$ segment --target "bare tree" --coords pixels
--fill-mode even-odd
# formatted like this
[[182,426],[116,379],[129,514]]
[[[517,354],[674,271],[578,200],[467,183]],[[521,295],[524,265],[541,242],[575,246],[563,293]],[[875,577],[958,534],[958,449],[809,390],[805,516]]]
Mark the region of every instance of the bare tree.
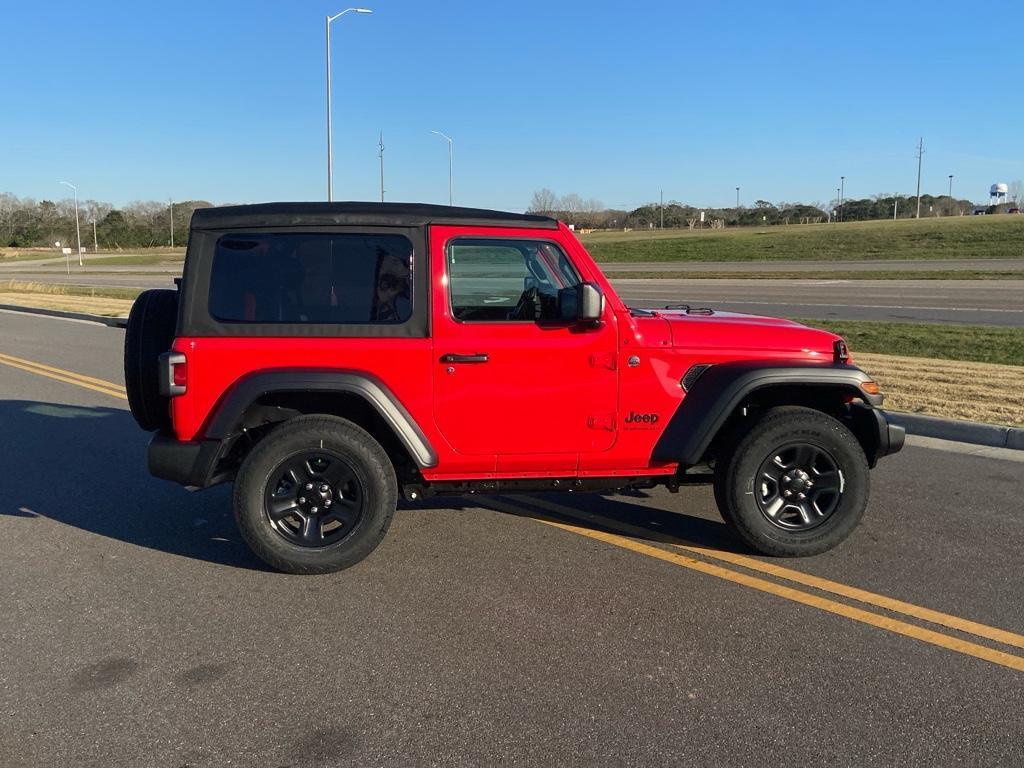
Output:
[[1016,205],[1020,205],[1024,200],[1024,183],[1020,180],[1015,180],[1009,184],[1009,199]]
[[543,188],[534,192],[527,212],[548,215],[554,214],[558,208],[558,196],[548,188]]

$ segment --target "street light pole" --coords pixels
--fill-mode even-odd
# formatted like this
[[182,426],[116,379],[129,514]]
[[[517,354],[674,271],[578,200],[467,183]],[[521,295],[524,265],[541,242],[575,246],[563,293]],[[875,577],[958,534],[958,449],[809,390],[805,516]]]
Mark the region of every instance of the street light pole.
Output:
[[845,192],[845,176],[841,176],[841,182],[839,202],[839,220],[842,221],[844,212],[843,207]]
[[949,180],[949,209],[950,215],[952,212],[953,201],[952,194],[952,184],[954,176],[951,174],[948,176]]
[[327,196],[328,202],[333,201],[333,164],[332,141],[331,112],[331,63],[330,26],[331,22],[347,13],[351,12],[369,14],[372,10],[361,8],[349,8],[337,14],[325,17],[326,45],[326,108],[327,116],[326,120],[327,136]]
[[94,253],[98,253],[98,244],[96,230],[96,220],[94,216],[92,220],[92,224],[94,239]]
[[449,175],[449,206],[453,206],[453,139],[440,131],[434,130],[431,132],[440,136],[445,139],[448,143]]
[[379,140],[379,153],[380,175],[380,197],[382,204],[385,198],[384,175],[384,148],[382,134],[381,130]]
[[83,266],[81,243],[80,236],[79,217],[77,195],[77,188],[72,184],[65,181],[61,181],[60,184],[65,185],[73,189],[74,195],[75,212],[76,234],[77,250],[78,252],[79,266]]
[[173,200],[169,198],[170,225],[170,247],[173,248],[174,246],[174,233],[173,210]]
[[917,156],[918,162],[917,185],[916,193],[917,201],[916,219],[920,219],[920,207],[921,203],[920,194],[920,186],[923,151],[923,137],[920,137]]

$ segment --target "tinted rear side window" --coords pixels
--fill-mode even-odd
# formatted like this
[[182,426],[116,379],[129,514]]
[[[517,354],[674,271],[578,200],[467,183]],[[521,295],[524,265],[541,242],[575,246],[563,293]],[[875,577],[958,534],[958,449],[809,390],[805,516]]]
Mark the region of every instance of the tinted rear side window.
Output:
[[412,244],[405,236],[390,234],[261,233],[224,235],[217,241],[210,278],[209,313],[219,321],[237,323],[402,324],[412,315]]

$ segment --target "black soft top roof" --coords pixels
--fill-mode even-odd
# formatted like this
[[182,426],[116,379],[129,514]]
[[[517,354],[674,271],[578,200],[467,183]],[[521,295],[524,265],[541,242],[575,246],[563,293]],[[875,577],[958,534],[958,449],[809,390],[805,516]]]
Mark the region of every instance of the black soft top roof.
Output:
[[288,227],[345,225],[404,226],[423,226],[429,224],[461,224],[556,229],[557,220],[545,216],[513,213],[492,210],[413,203],[338,202],[280,202],[195,209],[190,227],[201,230],[258,227]]

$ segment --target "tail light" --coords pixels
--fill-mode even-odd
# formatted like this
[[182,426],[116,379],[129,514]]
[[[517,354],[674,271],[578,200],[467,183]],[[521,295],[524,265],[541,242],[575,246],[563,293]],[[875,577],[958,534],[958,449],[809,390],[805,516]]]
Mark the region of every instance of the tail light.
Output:
[[160,373],[159,377],[160,395],[167,397],[172,397],[185,394],[187,385],[187,359],[183,353],[171,351],[163,354],[159,357]]

